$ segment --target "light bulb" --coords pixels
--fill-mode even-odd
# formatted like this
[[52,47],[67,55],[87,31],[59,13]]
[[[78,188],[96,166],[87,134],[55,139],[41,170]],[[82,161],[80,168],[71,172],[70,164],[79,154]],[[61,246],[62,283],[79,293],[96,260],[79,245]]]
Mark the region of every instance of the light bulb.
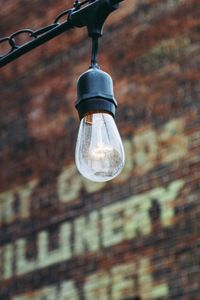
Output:
[[92,181],[98,182],[102,182],[110,180],[116,177],[120,173],[123,168],[125,162],[125,158],[124,151],[121,139],[113,118],[110,114],[103,112],[98,112],[94,113],[88,114],[81,119],[77,141],[75,155],[76,164],[79,171],[83,176]]

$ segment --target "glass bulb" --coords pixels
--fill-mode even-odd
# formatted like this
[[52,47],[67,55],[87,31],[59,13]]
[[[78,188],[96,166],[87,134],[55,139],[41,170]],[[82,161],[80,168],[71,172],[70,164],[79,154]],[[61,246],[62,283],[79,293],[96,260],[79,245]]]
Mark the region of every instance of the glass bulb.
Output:
[[75,158],[77,167],[79,171],[83,176],[92,181],[98,182],[102,182],[110,180],[117,176],[123,168],[125,162],[125,158],[124,151],[121,139],[113,118],[110,114],[106,113],[93,113],[85,116],[81,121],[77,140]]

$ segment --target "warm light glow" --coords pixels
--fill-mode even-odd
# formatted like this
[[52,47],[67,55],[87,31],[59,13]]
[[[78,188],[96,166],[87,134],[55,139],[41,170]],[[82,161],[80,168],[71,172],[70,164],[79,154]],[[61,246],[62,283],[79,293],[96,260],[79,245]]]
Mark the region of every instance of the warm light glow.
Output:
[[124,165],[125,161],[124,151],[120,136],[119,134],[113,118],[110,114],[104,113],[95,113],[86,116],[81,120],[77,142],[76,149],[76,164],[79,171],[84,177],[93,181],[100,182],[107,181],[112,179],[118,175],[121,171]]
[[112,153],[113,149],[112,147],[107,146],[103,144],[98,144],[96,148],[92,150],[94,151],[91,152],[91,154],[93,158],[99,160],[97,159],[101,159],[106,158],[107,155],[109,155],[109,153]]

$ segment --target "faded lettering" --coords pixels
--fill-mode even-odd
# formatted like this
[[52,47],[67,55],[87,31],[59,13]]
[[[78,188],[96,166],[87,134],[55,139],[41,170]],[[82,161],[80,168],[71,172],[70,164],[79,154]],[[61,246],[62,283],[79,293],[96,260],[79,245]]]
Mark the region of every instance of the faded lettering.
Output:
[[[28,240],[21,238],[10,244],[2,246],[0,250],[3,257],[0,268],[3,270],[2,275],[2,279],[10,278],[14,275],[19,275],[46,267],[82,254],[90,252],[96,252],[103,248],[112,246],[121,242],[135,238],[138,236],[151,234],[152,230],[152,226],[149,211],[152,200],[156,198],[160,206],[160,219],[161,225],[165,227],[173,225],[174,207],[174,203],[181,189],[184,185],[184,180],[177,180],[168,185],[168,187],[159,187],[142,194],[132,196],[119,202],[103,207],[97,211],[93,211],[86,216],[76,218],[71,222],[65,222],[60,225],[58,233],[59,239],[57,248],[53,250],[49,250],[49,232],[44,230],[39,232],[36,237],[37,247],[37,252],[35,257],[31,259],[26,257],[26,251]],[[15,263],[13,265],[13,259],[16,259]]]
[[[83,287],[82,288],[85,300],[119,300],[132,297],[138,295],[145,300],[156,299],[162,297],[167,297],[169,294],[169,288],[167,284],[162,281],[156,283],[151,272],[151,265],[148,258],[143,258],[141,259],[137,258],[136,262],[126,263],[114,266],[110,270],[94,273],[86,277],[83,283]],[[45,287],[37,291],[31,292],[21,295],[15,296],[12,300],[63,300],[80,300],[80,292],[74,281],[71,280],[60,283],[62,284]]]

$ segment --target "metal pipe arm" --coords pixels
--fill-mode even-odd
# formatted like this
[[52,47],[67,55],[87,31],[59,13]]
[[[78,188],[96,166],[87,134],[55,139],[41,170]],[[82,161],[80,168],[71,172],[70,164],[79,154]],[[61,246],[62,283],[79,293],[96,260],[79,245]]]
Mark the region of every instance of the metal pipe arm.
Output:
[[[118,4],[125,0],[87,0],[80,3],[79,2],[77,6],[75,1],[74,7],[60,14],[56,19],[53,24],[35,31],[35,32],[29,29],[25,29],[13,34],[9,37],[4,38],[0,39],[0,43],[9,43],[11,48],[10,52],[4,55],[0,56],[0,67],[4,66],[26,53],[43,44],[61,34],[73,28],[78,27],[87,27],[89,36],[91,37],[98,36],[98,37],[102,35],[102,31],[103,25],[106,19],[111,12],[118,8]],[[15,37],[25,32],[28,33],[31,39],[32,40],[22,45],[18,46],[15,41]],[[66,14],[67,16],[67,20],[61,24],[57,23],[60,17]],[[87,4],[83,7],[80,7],[85,4]]]

